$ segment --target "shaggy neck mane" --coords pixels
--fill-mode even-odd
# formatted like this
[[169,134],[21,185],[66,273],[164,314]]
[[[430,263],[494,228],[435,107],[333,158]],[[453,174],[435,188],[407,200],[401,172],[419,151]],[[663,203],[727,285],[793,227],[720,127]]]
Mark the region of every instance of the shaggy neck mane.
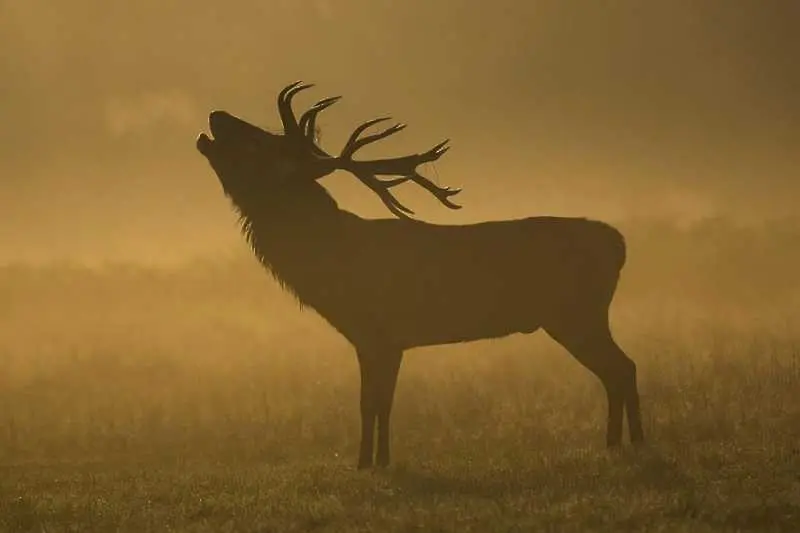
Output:
[[312,253],[331,237],[348,219],[357,218],[354,214],[340,209],[333,197],[320,185],[315,183],[313,189],[303,191],[302,200],[297,200],[298,196],[287,195],[291,202],[267,205],[266,202],[252,201],[239,202],[232,198],[233,205],[239,217],[240,230],[257,258],[278,282],[283,289],[289,291],[303,307],[303,303],[296,288],[286,274],[298,268],[303,269],[307,267],[307,254]]

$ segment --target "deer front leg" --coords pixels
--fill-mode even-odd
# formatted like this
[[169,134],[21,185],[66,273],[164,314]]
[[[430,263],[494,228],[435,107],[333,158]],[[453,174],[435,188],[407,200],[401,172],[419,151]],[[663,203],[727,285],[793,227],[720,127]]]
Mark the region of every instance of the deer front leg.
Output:
[[402,350],[387,351],[379,361],[380,375],[378,387],[376,392],[377,404],[378,440],[376,463],[378,467],[387,467],[390,462],[390,418],[394,395],[402,357]]
[[373,464],[373,454],[375,423],[377,414],[375,392],[376,378],[375,365],[369,354],[361,350],[357,350],[361,378],[360,391],[361,438],[357,469],[371,468]]
[[377,465],[383,467],[388,466],[390,459],[390,417],[400,364],[402,359],[402,350],[384,349],[362,349],[357,349],[361,378],[361,393],[360,397],[361,417],[361,442],[359,454],[358,469],[373,467],[374,442],[376,422],[378,431]]

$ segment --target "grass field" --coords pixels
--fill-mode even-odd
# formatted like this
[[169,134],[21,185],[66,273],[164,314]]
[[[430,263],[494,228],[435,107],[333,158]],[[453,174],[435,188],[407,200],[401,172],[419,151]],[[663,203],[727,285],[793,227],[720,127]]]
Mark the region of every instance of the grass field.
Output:
[[157,279],[140,281],[133,289],[92,282],[92,290],[47,289],[28,299],[36,280],[3,285],[11,303],[0,311],[0,531],[194,531],[292,532],[297,531],[668,531],[800,531],[800,330],[779,312],[752,316],[631,308],[621,299],[615,305],[614,325],[621,344],[637,362],[648,446],[609,453],[604,449],[605,399],[599,383],[544,334],[408,352],[403,366],[393,416],[393,466],[385,471],[359,472],[354,469],[359,438],[357,365],[350,348],[311,313],[300,313],[288,298],[277,303],[253,288],[225,298],[212,290],[167,291]]

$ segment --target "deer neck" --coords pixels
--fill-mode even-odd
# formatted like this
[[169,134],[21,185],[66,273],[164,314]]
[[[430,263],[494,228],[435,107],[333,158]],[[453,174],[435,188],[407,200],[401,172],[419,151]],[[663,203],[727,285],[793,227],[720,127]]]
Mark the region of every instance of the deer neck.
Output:
[[358,217],[350,212],[340,209],[334,199],[323,190],[324,196],[319,195],[309,201],[284,204],[272,209],[267,209],[265,205],[244,207],[237,206],[240,217],[241,230],[252,250],[261,263],[286,287],[293,290],[293,280],[298,276],[305,277],[309,269],[318,268],[320,264],[329,261],[331,255],[336,253],[336,243],[346,238],[352,221]]

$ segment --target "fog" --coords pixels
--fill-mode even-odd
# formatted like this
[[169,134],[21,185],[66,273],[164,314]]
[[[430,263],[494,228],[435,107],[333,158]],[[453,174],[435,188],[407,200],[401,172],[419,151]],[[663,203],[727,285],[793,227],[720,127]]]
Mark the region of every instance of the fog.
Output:
[[[800,282],[800,217],[794,207],[800,194],[799,1],[795,0],[230,0],[223,2],[176,0],[0,0],[0,451],[0,531],[40,531],[262,531],[553,530],[689,530],[797,529],[800,428]],[[336,155],[355,126],[387,113],[409,128],[363,151],[379,158],[422,152],[449,137],[453,149],[421,172],[438,184],[461,187],[460,210],[449,210],[410,183],[391,190],[424,221],[453,224],[541,215],[585,216],[610,221],[626,235],[626,260],[610,312],[614,344],[595,321],[587,283],[556,283],[566,304],[546,312],[555,331],[408,350],[396,389],[390,372],[370,387],[369,373],[401,361],[379,342],[353,347],[318,313],[301,303],[258,264],[212,169],[194,147],[212,109],[223,109],[271,130],[279,127],[275,95],[295,79],[317,84],[296,98],[295,110],[333,94],[344,98],[320,117],[321,144]],[[391,390],[392,468],[365,477],[360,469],[365,405],[379,398],[379,433],[387,426],[386,393]],[[342,207],[368,219],[391,216],[379,199],[353,176],[337,172],[322,181]],[[382,297],[375,314],[398,308],[432,331],[462,316],[451,298],[433,298],[411,311],[400,298]],[[624,395],[628,421],[624,453],[607,453],[614,404],[619,415]],[[511,297],[482,316],[509,317],[514,329],[532,318]],[[296,279],[335,280],[344,271],[304,259]],[[471,277],[456,275],[440,282],[481,304]],[[640,400],[647,447],[630,447]],[[432,282],[406,285],[388,277],[375,286],[440,291]],[[509,289],[524,269],[505,266],[496,270]],[[391,320],[370,320],[368,338],[379,339]],[[604,279],[603,269],[589,267],[587,280]],[[449,272],[480,272],[449,263]]]
[[[800,77],[791,52],[800,48],[794,25],[800,18],[798,3],[774,0],[688,2],[498,0],[490,3],[355,0],[202,2],[147,0],[117,5],[100,0],[0,2],[0,117],[0,172],[0,261],[129,261],[165,263],[218,254],[238,242],[232,216],[214,176],[193,145],[211,109],[223,108],[267,127],[278,127],[274,95],[286,84],[299,78],[318,85],[297,101],[305,104],[335,93],[345,98],[321,118],[324,146],[336,152],[353,126],[368,118],[388,113],[411,127],[371,150],[386,155],[422,150],[449,137],[454,148],[427,174],[443,184],[463,187],[461,212],[450,212],[408,185],[398,193],[425,220],[452,223],[540,214],[586,215],[616,221],[656,217],[677,223],[718,216],[740,223],[790,215],[799,191]],[[342,206],[368,217],[388,216],[381,203],[352,177],[338,174],[324,180]]]

